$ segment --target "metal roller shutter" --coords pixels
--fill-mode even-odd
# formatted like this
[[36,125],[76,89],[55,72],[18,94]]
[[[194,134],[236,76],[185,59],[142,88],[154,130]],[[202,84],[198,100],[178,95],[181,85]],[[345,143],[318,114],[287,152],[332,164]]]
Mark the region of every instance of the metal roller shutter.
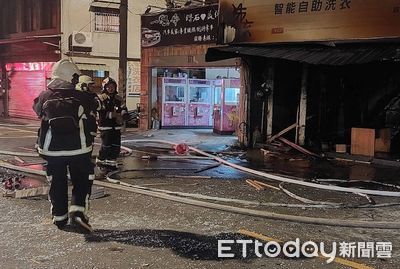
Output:
[[34,119],[38,119],[35,113],[32,109],[33,101],[40,93],[46,89],[46,72],[41,70],[42,71],[14,71],[10,77],[11,83],[11,88],[9,92],[9,113],[11,117],[16,117]]

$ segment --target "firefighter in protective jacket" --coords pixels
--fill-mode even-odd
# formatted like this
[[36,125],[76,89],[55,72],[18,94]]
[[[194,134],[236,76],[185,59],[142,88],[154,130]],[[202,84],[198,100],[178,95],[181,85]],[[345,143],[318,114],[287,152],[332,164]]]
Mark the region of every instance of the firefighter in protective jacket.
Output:
[[[98,97],[98,95],[94,92],[93,87],[95,83],[91,77],[86,75],[79,76],[79,81],[76,86],[76,90],[81,91],[87,95],[93,100],[91,110],[90,108],[90,113],[87,117],[88,129],[94,138],[97,134],[97,113],[99,109],[100,111],[101,106],[101,102]],[[90,184],[89,193],[89,197],[91,194],[91,188],[93,184],[93,180],[95,179],[95,164],[91,164],[89,171],[89,180]]]
[[[80,72],[76,65],[64,58],[54,65],[52,71],[52,79],[48,85],[48,89],[40,94],[34,101],[33,109],[41,119],[41,124],[38,135],[37,148],[40,156],[47,160],[47,177],[51,184],[49,195],[51,203],[51,211],[53,218],[53,223],[60,229],[66,228],[69,219],[72,226],[77,228],[83,232],[88,232],[92,230],[87,217],[87,204],[89,189],[89,167],[91,167],[91,160],[90,156],[92,151],[94,136],[90,134],[90,130],[87,119],[93,106],[93,100],[87,94],[75,90],[75,86],[78,82]],[[73,185],[71,203],[68,209],[68,170]]]
[[128,116],[126,107],[122,103],[122,98],[118,95],[117,88],[117,84],[115,80],[109,77],[104,79],[102,85],[102,93],[98,96],[102,103],[102,107],[99,112],[99,124],[98,128],[100,131],[102,142],[101,148],[99,152],[99,155],[96,161],[99,165],[105,165],[116,166],[116,160],[120,153],[121,141],[121,131],[123,124],[123,122]]

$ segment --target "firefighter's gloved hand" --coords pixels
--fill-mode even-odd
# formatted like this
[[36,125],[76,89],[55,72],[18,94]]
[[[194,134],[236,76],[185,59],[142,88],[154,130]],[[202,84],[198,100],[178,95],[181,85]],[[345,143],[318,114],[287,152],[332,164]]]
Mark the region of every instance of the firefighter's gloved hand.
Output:
[[119,113],[114,110],[115,111],[111,112],[112,117],[111,115],[112,118],[117,118],[117,117]]
[[122,108],[121,115],[123,120],[125,121],[129,119],[129,115],[126,108],[124,108],[123,110]]
[[110,97],[105,93],[101,93],[103,94],[99,94],[98,97],[100,101],[104,101]]
[[116,116],[116,123],[120,125],[124,124],[123,123],[123,116],[122,118],[121,114],[118,113]]

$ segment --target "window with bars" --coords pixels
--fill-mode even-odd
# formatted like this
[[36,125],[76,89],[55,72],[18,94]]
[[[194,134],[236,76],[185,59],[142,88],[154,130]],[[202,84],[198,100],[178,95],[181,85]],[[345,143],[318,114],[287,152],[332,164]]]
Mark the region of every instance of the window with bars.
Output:
[[57,1],[51,0],[40,0],[39,2],[40,10],[40,14],[39,19],[40,29],[50,29],[57,28],[57,24],[58,16],[57,18],[58,9],[58,5]]
[[114,32],[118,33],[119,31],[119,14],[113,13],[99,12],[95,12],[95,31],[104,32]]

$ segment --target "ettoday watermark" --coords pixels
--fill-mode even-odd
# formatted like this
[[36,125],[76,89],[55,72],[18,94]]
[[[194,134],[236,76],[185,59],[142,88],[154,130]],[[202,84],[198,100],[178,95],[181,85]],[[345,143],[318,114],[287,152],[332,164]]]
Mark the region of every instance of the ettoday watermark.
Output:
[[232,252],[232,249],[235,245],[241,248],[240,254],[242,258],[247,258],[250,252],[255,254],[258,258],[265,257],[275,258],[281,255],[283,255],[288,258],[311,258],[320,256],[326,258],[326,263],[331,263],[336,257],[351,258],[391,258],[392,252],[392,242],[331,242],[328,247],[324,242],[317,243],[312,241],[301,242],[299,238],[283,243],[275,242],[277,241],[262,242],[258,240],[245,239],[229,240],[218,240],[218,258],[234,258],[236,254]]

